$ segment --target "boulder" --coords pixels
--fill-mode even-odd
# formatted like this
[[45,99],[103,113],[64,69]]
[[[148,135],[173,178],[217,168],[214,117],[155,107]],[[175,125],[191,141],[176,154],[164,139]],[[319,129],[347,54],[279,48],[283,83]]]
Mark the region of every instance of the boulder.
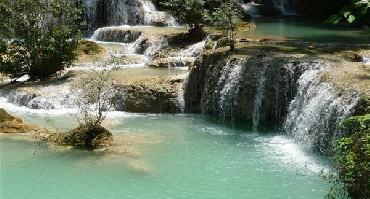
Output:
[[113,141],[113,134],[103,127],[99,125],[99,126],[93,128],[89,128],[83,125],[80,125],[80,126],[66,133],[52,134],[54,135],[50,136],[48,140],[58,145],[64,145],[77,147],[81,148],[94,149],[107,147],[111,146],[111,145]]

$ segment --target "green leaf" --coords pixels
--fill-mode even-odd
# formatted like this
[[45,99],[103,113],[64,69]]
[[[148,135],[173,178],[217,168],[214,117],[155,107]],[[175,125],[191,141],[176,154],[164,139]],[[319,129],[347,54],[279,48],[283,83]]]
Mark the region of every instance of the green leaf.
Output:
[[341,19],[339,15],[332,15],[332,16],[325,20],[324,23],[336,24],[340,22]]
[[351,14],[351,15],[348,16],[347,20],[349,23],[353,23],[355,21],[356,17],[355,16]]
[[345,18],[349,18],[347,17],[352,13],[349,11],[345,11],[347,12],[343,12],[345,13],[343,14]]

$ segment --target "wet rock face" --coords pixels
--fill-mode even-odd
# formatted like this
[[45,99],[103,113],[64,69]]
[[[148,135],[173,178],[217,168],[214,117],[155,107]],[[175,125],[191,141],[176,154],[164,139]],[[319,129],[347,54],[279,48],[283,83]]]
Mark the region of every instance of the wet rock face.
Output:
[[138,0],[85,0],[85,16],[88,26],[88,32],[90,33],[96,29],[100,27],[111,25],[115,25],[128,24],[128,25],[143,24],[144,22],[144,17],[143,10],[141,4]]
[[93,36],[95,40],[99,41],[114,42],[127,43],[131,43],[135,41],[139,38],[142,33],[139,31],[123,29],[111,28],[113,29],[107,28],[103,28],[105,29],[99,29]]
[[0,133],[11,134],[17,134],[22,133],[20,134],[34,132],[34,133],[38,132],[39,133],[43,131],[45,132],[47,132],[43,130],[38,128],[35,126],[24,124],[22,120],[19,118],[15,117],[11,115],[6,111],[5,110],[0,108]]
[[154,84],[140,83],[121,85],[117,87],[117,94],[114,100],[115,109],[119,111],[124,111],[140,113],[176,113],[181,111],[181,109],[178,100],[178,92],[179,82],[173,82],[169,81],[161,84]]
[[[245,124],[252,126],[253,121],[257,113],[259,126],[268,127],[279,127],[283,122],[284,118],[287,113],[287,108],[296,91],[296,81],[301,72],[298,68],[297,58],[269,52],[268,56],[264,51],[249,55],[231,56],[224,52],[220,52],[201,56],[196,63],[189,76],[185,91],[186,112],[199,113],[206,113],[214,115],[222,120]],[[257,94],[259,89],[262,92],[258,98]],[[257,111],[255,106],[260,106]]]

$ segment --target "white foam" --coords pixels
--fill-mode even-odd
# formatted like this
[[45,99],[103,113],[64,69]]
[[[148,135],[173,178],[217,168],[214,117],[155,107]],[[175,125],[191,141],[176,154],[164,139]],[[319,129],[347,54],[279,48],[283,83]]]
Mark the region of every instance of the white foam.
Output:
[[267,137],[259,137],[254,139],[262,144],[262,151],[267,154],[272,161],[277,161],[282,163],[281,165],[304,170],[312,172],[318,174],[322,172],[326,173],[326,172],[330,171],[330,167],[319,162],[306,153],[304,149],[295,143],[294,140],[288,138],[284,136],[279,136]]

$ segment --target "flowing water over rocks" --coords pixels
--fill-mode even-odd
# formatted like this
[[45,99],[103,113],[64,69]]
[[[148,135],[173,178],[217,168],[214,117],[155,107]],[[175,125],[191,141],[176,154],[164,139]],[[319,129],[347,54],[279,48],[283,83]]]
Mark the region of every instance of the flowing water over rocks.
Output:
[[295,7],[294,0],[252,0],[242,1],[240,4],[241,9],[243,12],[251,17],[268,16],[286,16],[297,15]]
[[354,92],[348,95],[344,95],[335,89],[327,83],[322,82],[322,73],[325,68],[319,65],[314,66],[310,66],[301,76],[298,81],[298,90],[296,95],[290,104],[288,114],[284,125],[285,131],[301,143],[304,143],[307,148],[313,148],[321,151],[322,152],[328,152],[334,141],[340,137],[340,132],[336,129],[340,121],[354,112],[359,99],[358,93]]
[[[286,109],[292,97],[292,90],[294,90],[294,71],[293,60],[289,61],[286,56],[276,55],[270,57],[266,57],[262,54],[258,54],[250,56],[239,56],[227,58],[227,55],[222,53],[216,54],[206,55],[196,62],[198,67],[193,69],[190,74],[185,95],[186,103],[186,111],[191,112],[195,112],[199,111],[220,116],[225,121],[230,120],[234,123],[241,123],[252,126],[253,119],[256,115],[260,115],[260,122],[261,126],[277,126],[282,123],[282,116],[286,113]],[[255,108],[256,103],[261,108]]]
[[88,33],[91,33],[98,28],[106,26],[131,25],[151,25],[168,26],[172,26],[177,25],[175,19],[171,16],[164,12],[158,11],[154,5],[150,0],[84,0],[84,4],[86,9],[85,17],[87,22],[88,28]]
[[[343,70],[338,68],[350,63],[332,58],[321,58],[299,54],[282,54],[278,52],[270,51],[267,57],[263,51],[256,50],[254,53],[229,55],[221,50],[210,53],[206,53],[196,61],[197,67],[192,69],[186,86],[185,99],[186,105],[184,109],[188,112],[199,112],[213,115],[225,122],[241,123],[250,127],[256,132],[268,128],[281,130],[292,136],[298,142],[304,144],[307,148],[325,153],[330,153],[333,141],[343,135],[337,128],[340,122],[345,118],[363,110],[367,105],[362,105],[366,99],[366,90],[361,89],[335,85],[330,79],[330,74],[338,70]],[[360,83],[353,83],[354,87]],[[344,81],[340,84],[347,85]]]
[[255,96],[254,103],[253,118],[252,122],[253,126],[252,127],[255,132],[259,131],[258,130],[259,125],[260,121],[260,111],[265,92],[266,75],[268,67],[268,64],[264,64],[263,69],[262,67],[260,78],[258,82],[256,95]]

